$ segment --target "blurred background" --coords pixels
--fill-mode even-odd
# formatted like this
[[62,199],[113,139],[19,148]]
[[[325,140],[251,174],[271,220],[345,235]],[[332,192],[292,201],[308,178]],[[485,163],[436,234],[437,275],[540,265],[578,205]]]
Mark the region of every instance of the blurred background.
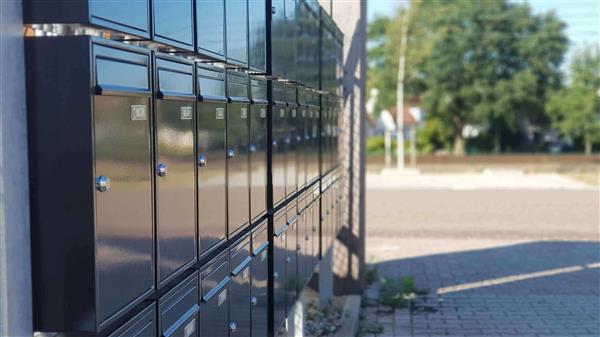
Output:
[[483,0],[461,1],[424,0],[402,1],[369,0],[366,155],[367,284],[361,336],[600,336],[600,317],[600,2],[593,0]]

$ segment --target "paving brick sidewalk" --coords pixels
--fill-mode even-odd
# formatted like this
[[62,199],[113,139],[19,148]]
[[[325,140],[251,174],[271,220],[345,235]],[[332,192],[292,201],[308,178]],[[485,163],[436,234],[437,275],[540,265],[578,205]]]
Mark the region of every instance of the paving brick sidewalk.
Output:
[[[405,191],[394,194],[370,190],[367,199],[367,219],[368,223],[367,254],[370,263],[377,267],[381,277],[399,278],[413,276],[416,287],[429,289],[428,297],[415,300],[410,310],[392,310],[371,301],[374,306],[364,308],[362,326],[380,327],[380,331],[362,333],[362,337],[398,337],[477,336],[481,337],[524,336],[545,337],[600,336],[600,242],[598,232],[598,208],[589,206],[598,202],[598,195],[572,192],[558,195],[535,194],[537,199],[530,201],[526,209],[506,206],[515,204],[514,200],[522,197],[522,192],[504,193],[497,197],[496,203],[484,205],[489,209],[482,210],[477,202],[478,197],[487,198],[490,194],[474,191],[470,194],[432,191],[422,197],[433,211],[440,208],[461,214],[463,220],[473,222],[455,225],[447,221],[442,212],[413,212],[412,223],[397,222],[403,211],[401,207],[385,208],[390,214],[383,218],[377,212],[382,204],[381,200],[393,200],[399,206],[407,195]],[[518,219],[520,223],[510,222],[514,228],[509,235],[501,235],[502,212],[511,213],[505,220]],[[546,206],[546,220],[553,226],[545,226],[538,217]],[[565,216],[578,209],[581,222]],[[377,219],[390,219],[384,224],[370,222],[370,213]],[[462,236],[452,228],[469,226]],[[377,286],[364,295],[376,298]],[[487,221],[485,211],[494,214],[494,221]],[[460,201],[464,196],[473,202]],[[552,202],[553,208],[548,208],[548,202]],[[403,227],[412,229],[403,232]]]

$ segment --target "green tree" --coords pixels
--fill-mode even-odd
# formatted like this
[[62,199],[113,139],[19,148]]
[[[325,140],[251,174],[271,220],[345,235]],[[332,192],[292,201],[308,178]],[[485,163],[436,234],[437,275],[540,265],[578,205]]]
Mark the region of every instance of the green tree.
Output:
[[[567,46],[564,25],[554,14],[534,15],[527,5],[510,3],[504,0],[457,1],[437,0],[412,0],[407,57],[407,95],[421,95],[422,105],[429,117],[442,121],[447,133],[452,134],[451,140],[456,154],[463,154],[465,147],[462,131],[466,124],[476,124],[485,126],[494,141],[496,151],[501,151],[503,130],[517,131],[519,120],[539,124],[547,123],[544,107],[550,90],[560,87],[561,79],[559,67]],[[379,88],[379,109],[395,104],[396,73],[401,22],[400,12],[395,18],[375,20],[369,28],[369,36],[373,42],[369,45],[369,85]]]
[[553,126],[565,136],[583,140],[586,155],[591,155],[593,143],[600,141],[600,54],[598,49],[588,48],[575,56],[571,65],[571,82],[569,86],[557,91],[552,95],[547,104],[547,110],[552,120]]

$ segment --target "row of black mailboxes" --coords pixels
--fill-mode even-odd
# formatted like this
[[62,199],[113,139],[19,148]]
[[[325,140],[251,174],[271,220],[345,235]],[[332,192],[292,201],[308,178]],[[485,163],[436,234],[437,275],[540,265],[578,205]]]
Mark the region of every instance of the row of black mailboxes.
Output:
[[118,1],[88,0],[83,1],[61,0],[47,1],[29,0],[24,2],[24,20],[26,24],[67,24],[63,29],[76,31],[81,25],[98,27],[120,34],[125,34],[124,38],[131,39],[137,38],[150,39],[178,50],[193,51],[214,59],[225,60],[229,63],[251,68],[265,72],[266,66],[266,0],[181,0],[177,1],[163,0]]
[[[34,293],[37,325],[46,329],[100,329],[128,310],[133,303],[169,283],[203,256],[265,214],[267,129],[266,116],[266,82],[259,79],[248,80],[244,75],[159,54],[154,57],[145,49],[83,36],[26,39],[26,46],[33,261]],[[295,149],[285,152],[286,169],[295,166],[287,163],[318,162],[318,142],[309,141],[306,146],[293,146],[272,144],[275,148]],[[298,191],[298,185],[289,184],[286,170],[282,184]],[[319,170],[304,175],[303,184],[314,178]]]

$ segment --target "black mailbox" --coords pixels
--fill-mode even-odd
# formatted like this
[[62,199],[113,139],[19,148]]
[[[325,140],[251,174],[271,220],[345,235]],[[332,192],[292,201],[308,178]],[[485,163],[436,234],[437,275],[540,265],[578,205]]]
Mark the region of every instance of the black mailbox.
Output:
[[273,204],[278,205],[284,200],[286,195],[285,191],[286,185],[286,170],[285,139],[287,134],[286,125],[286,116],[285,87],[282,83],[273,82],[273,94],[272,133],[272,170],[273,192]]
[[244,67],[248,67],[248,0],[226,0],[226,49],[227,61],[229,63]]
[[297,0],[285,0],[284,9],[285,13],[284,24],[284,38],[282,48],[285,56],[284,60],[284,72],[283,77],[287,79],[287,80],[296,81],[297,71],[297,44],[296,40],[297,36],[297,21],[296,10]]
[[227,100],[225,94],[225,75],[222,69],[198,63],[196,69],[198,94],[197,113],[196,153],[198,194],[197,198],[199,249],[200,257],[224,241],[227,233],[226,226],[226,201],[226,106]]
[[155,188],[156,229],[157,245],[156,249],[157,263],[157,279],[159,288],[195,262],[197,258],[195,208],[195,157],[194,153],[195,119],[194,64],[183,59],[163,54],[156,54],[154,65],[155,93]]
[[268,322],[268,291],[267,287],[268,279],[268,247],[269,243],[268,238],[268,223],[266,220],[252,230],[252,254],[251,277],[251,305],[252,329],[251,336],[267,336]]
[[97,332],[111,324],[155,290],[153,242],[151,120],[150,52],[145,49],[85,36],[26,39],[27,77],[31,195],[32,264],[34,303],[34,326],[36,331]]
[[151,303],[132,318],[118,328],[107,337],[121,337],[156,336],[157,332],[156,315],[156,304]]
[[251,336],[251,264],[252,260],[251,255],[251,241],[250,243],[251,234],[247,233],[230,247],[231,282],[230,287],[231,298],[230,299],[230,316],[229,321],[230,328],[234,333],[230,336]]
[[298,105],[297,100],[296,85],[286,85],[286,101],[288,107],[286,113],[286,135],[285,139],[286,155],[286,197],[291,197],[297,190],[297,176],[298,172],[297,167],[297,156],[296,152],[298,148],[298,142],[296,138],[298,136],[297,121],[299,119],[298,112]]
[[286,263],[287,254],[286,241],[287,219],[285,209],[275,214],[274,219],[274,238],[273,275],[274,289],[273,293],[274,313],[274,331],[278,331],[284,322],[286,315],[286,289],[287,285],[286,278]]
[[23,1],[23,12],[24,22],[28,24],[65,24],[73,26],[74,30],[79,25],[90,25],[101,28],[110,30],[128,35],[132,35],[144,38],[150,38],[150,5],[148,0],[132,1],[127,1],[89,0],[83,1],[61,0],[56,0],[52,1]]
[[267,95],[267,81],[253,76],[250,80],[251,97],[250,118],[250,144],[249,148],[250,154],[250,218],[253,223],[266,213],[267,165],[267,152],[268,148],[267,127],[267,110],[268,106]]
[[297,263],[298,259],[298,221],[299,217],[296,217],[288,226],[286,230],[286,245],[287,249],[286,260],[286,302],[288,313],[290,312],[292,307],[294,304],[297,297],[298,285],[298,267]]
[[[177,48],[189,51],[194,51],[194,35],[193,0],[179,0],[175,1],[169,0],[152,0],[153,12],[153,39],[156,41],[177,47]],[[133,3],[136,1],[127,1]]]
[[250,212],[249,165],[249,102],[248,78],[245,74],[233,71],[228,71],[227,76],[227,82],[229,101],[227,108],[227,150],[226,154],[228,173],[228,232],[229,238],[233,237],[239,230],[248,225]]
[[196,0],[196,48],[197,52],[218,60],[225,60],[225,36],[226,32],[225,27],[225,0]]
[[229,262],[229,252],[225,250],[203,266],[200,273],[201,283],[200,306],[200,336],[216,336],[214,337],[228,336],[230,330],[235,330],[236,327],[230,325],[229,316],[229,288],[231,280]]
[[249,47],[248,54],[248,60],[250,68],[256,71],[262,72],[266,72],[266,0],[249,0],[248,6],[249,28],[248,26],[249,39],[248,43]]
[[159,335],[163,337],[173,337],[177,336],[190,337],[195,337],[199,336],[199,319],[198,315],[199,309],[198,301],[199,297],[199,281],[198,272],[195,271],[158,300],[159,321]]

